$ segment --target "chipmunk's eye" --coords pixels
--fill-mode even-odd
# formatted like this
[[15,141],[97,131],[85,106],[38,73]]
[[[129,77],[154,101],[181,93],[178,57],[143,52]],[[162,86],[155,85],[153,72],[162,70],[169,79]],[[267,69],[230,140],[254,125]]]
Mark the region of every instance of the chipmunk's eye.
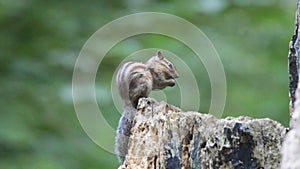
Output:
[[173,69],[173,65],[170,63],[168,63],[168,67],[172,69]]

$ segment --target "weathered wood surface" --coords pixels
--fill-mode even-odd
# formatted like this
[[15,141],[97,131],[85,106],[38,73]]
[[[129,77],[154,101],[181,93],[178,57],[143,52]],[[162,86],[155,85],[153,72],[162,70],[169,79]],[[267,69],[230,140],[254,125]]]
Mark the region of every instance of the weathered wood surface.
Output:
[[289,77],[290,81],[289,86],[290,106],[290,111],[291,117],[294,110],[294,104],[296,99],[295,94],[297,87],[299,79],[299,68],[300,70],[299,57],[300,39],[299,32],[300,12],[300,0],[298,0],[296,16],[295,23],[295,30],[289,45],[288,63],[289,69]]
[[218,119],[211,115],[194,112],[183,112],[178,108],[163,102],[158,103],[154,100],[149,98],[140,99],[137,112],[133,124],[132,133],[129,144],[129,151],[125,161],[119,168],[122,169],[136,169],[140,168],[161,169],[165,168],[169,169],[192,168],[198,169],[213,168],[255,169],[259,168],[272,169],[279,168],[281,159],[280,150],[287,129],[277,122],[270,119],[253,119],[249,117],[245,117]]
[[[300,120],[300,91],[299,86],[296,91],[296,99],[294,107],[294,112],[293,112],[291,120],[292,128],[288,133],[283,144],[282,149],[282,164],[281,169],[300,169]],[[300,85],[299,83],[298,86]]]
[[290,43],[290,48],[288,57],[290,78],[290,101],[291,99],[290,106],[291,118],[290,123],[291,129],[287,135],[283,144],[282,149],[282,162],[281,169],[299,169],[300,167],[300,110],[300,105],[299,72],[299,51],[300,39],[299,35],[300,9],[300,0],[298,0],[296,16],[295,27],[295,32]]

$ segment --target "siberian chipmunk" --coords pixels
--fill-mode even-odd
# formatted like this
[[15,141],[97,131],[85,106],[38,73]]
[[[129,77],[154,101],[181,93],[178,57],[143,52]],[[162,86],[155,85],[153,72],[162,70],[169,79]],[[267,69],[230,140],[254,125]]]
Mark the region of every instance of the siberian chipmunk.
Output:
[[174,79],[180,77],[174,65],[170,61],[163,57],[162,52],[158,51],[156,56],[151,57],[149,60],[144,63],[140,62],[127,62],[122,65],[118,71],[116,79],[116,82],[119,93],[124,103],[124,111],[120,119],[117,132],[116,141],[116,145],[115,150],[118,156],[121,163],[125,160],[125,157],[128,151],[128,145],[129,139],[131,132],[132,122],[136,112],[136,108],[138,103],[138,100],[143,97],[148,97],[151,90],[159,90],[163,89],[168,86],[175,86],[175,81]]

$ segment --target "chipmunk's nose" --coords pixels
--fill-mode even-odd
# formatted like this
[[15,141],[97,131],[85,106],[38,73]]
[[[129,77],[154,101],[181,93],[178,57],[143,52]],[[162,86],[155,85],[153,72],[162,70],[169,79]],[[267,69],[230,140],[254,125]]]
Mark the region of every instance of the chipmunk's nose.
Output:
[[179,78],[179,74],[176,69],[174,72],[173,78]]

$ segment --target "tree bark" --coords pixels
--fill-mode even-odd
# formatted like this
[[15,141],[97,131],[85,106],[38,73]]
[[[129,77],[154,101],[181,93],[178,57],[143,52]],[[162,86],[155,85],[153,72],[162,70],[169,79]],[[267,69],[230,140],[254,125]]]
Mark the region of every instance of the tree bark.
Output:
[[[282,151],[282,162],[281,169],[300,169],[300,160],[299,162],[300,156],[300,90],[299,88],[300,84],[298,80],[299,78],[299,45],[300,41],[299,38],[300,4],[300,0],[298,0],[296,17],[295,32],[292,39],[290,43],[289,62],[290,81],[290,85],[291,111],[291,118],[290,123],[291,129],[287,135],[283,144]],[[296,91],[295,86],[297,89]]]
[[159,169],[172,169],[191,168],[196,169],[213,168],[224,169],[232,168],[236,169],[279,168],[281,159],[280,150],[283,139],[286,133],[286,128],[277,122],[267,118],[263,119],[253,119],[249,117],[245,117],[218,119],[211,115],[194,112],[183,112],[178,108],[163,102],[159,103],[150,98],[144,98],[139,100],[138,111],[134,120],[129,143],[129,150],[124,163],[118,169],[136,169],[140,168]]
[[290,41],[288,58],[289,72],[289,77],[290,81],[289,86],[290,92],[289,90],[290,100],[290,115],[291,117],[294,110],[294,104],[296,99],[295,97],[295,93],[297,88],[299,77],[299,40],[299,33],[300,6],[300,0],[298,0],[297,7],[296,17],[295,22],[295,29],[293,37],[292,35],[292,40]]
[[281,169],[299,169],[300,167],[300,160],[299,162],[300,156],[300,89],[298,88],[296,92],[296,98],[295,107],[292,118],[293,123],[292,124],[293,128],[291,129],[287,135],[283,144],[282,151],[282,164]]

